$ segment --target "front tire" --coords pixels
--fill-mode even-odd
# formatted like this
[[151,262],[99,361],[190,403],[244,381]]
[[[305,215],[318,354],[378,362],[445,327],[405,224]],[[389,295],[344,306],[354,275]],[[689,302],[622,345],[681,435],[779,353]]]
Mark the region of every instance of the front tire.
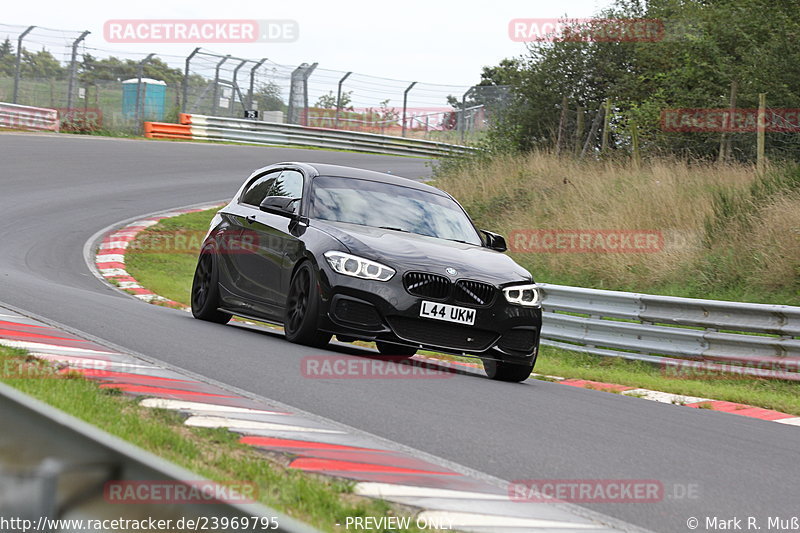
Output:
[[409,358],[413,356],[417,353],[417,348],[411,346],[395,344],[378,341],[376,341],[376,346],[380,354],[385,356],[402,357]]
[[292,279],[285,309],[284,327],[286,339],[294,343],[317,347],[328,345],[332,335],[318,330],[318,318],[320,298],[316,274],[310,262],[304,262],[297,269]]
[[232,315],[218,310],[219,304],[219,287],[218,282],[219,274],[216,254],[212,246],[207,246],[201,252],[195,272],[191,292],[191,308],[193,316],[198,319],[226,325],[231,319]]
[[528,363],[514,363],[487,359],[483,361],[484,369],[488,377],[493,380],[509,382],[521,382],[526,380],[530,376],[534,366],[534,362]]

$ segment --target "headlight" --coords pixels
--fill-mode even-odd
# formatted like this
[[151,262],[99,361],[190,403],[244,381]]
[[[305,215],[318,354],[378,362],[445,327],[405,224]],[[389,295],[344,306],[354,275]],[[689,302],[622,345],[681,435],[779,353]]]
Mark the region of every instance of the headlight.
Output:
[[541,299],[541,292],[537,285],[533,284],[529,284],[527,285],[520,285],[508,287],[503,289],[506,300],[510,303],[530,307],[536,307],[540,305]]
[[393,277],[395,270],[379,263],[346,253],[337,251],[329,251],[323,254],[333,270],[341,274],[369,280],[387,281]]

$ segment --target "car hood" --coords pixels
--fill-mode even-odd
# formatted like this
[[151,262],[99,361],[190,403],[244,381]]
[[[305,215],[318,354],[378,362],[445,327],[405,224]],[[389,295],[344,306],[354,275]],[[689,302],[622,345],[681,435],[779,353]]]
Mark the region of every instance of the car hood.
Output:
[[530,273],[505,254],[483,247],[420,235],[347,223],[314,220],[312,225],[329,234],[344,244],[351,253],[383,263],[401,272],[415,270],[436,273],[447,276],[445,269],[449,267],[457,270],[458,274],[452,277],[461,279],[466,278],[490,282],[497,285],[518,281],[523,283],[532,279]]

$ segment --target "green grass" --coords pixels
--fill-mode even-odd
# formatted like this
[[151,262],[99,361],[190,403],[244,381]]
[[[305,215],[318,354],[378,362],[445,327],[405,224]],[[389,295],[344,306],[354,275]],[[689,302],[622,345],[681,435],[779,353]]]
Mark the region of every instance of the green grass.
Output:
[[[173,411],[140,407],[137,400],[123,395],[112,389],[100,389],[96,383],[85,379],[76,373],[58,374],[51,364],[28,355],[25,351],[0,345],[0,367],[4,369],[0,381],[131,443],[212,480],[220,482],[245,482],[257,484],[259,501],[295,518],[306,522],[324,531],[336,532],[346,530],[335,523],[344,524],[345,517],[402,515],[404,510],[384,501],[359,497],[352,494],[352,482],[300,472],[289,468],[252,447],[239,443],[237,435],[224,429],[193,428],[182,425],[182,416]],[[400,531],[420,531],[414,528]]]
[[[588,355],[543,346],[535,369],[536,373],[612,383],[690,396],[696,396],[747,404],[800,415],[800,397],[797,383],[778,380],[706,373],[701,376],[682,375],[677,376],[651,364],[608,357]],[[156,254],[131,251],[126,255],[127,270],[141,283],[158,294],[188,305],[192,277],[199,249],[191,249],[189,254]],[[187,214],[165,220],[141,233],[136,241],[160,232],[177,232],[183,230],[205,233],[216,209]],[[446,360],[479,363],[477,359],[425,351],[420,354]],[[369,346],[373,343],[358,343]]]
[[[190,293],[193,275],[199,252],[199,247],[212,218],[218,208],[205,211],[185,214],[164,220],[139,234],[126,255],[126,270],[143,285],[161,296],[189,305]],[[150,245],[144,243],[163,241],[158,235],[173,235],[180,232],[188,232],[189,238],[186,246],[175,247],[162,253],[153,253]],[[136,250],[137,243],[142,245],[143,250]]]

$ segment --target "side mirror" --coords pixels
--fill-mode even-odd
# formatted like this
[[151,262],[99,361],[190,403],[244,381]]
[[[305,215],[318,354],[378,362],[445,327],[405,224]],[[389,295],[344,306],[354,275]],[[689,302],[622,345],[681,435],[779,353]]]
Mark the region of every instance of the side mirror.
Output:
[[480,230],[485,238],[485,247],[500,252],[505,252],[507,249],[506,241],[502,235],[485,230]]
[[293,204],[301,199],[282,196],[266,196],[259,206],[260,210],[267,212],[291,217],[295,217],[295,209]]

